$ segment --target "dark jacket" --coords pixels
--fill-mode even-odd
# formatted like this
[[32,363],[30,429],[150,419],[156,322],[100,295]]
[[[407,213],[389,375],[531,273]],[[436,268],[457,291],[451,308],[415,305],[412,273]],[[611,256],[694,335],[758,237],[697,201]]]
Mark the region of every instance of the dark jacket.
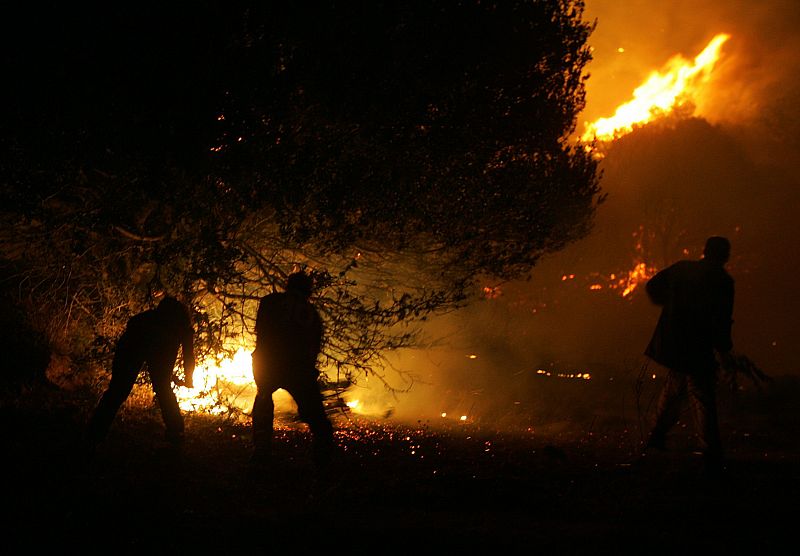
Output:
[[268,373],[272,379],[291,379],[299,375],[317,375],[316,360],[321,348],[323,329],[322,322],[317,311],[304,296],[295,292],[290,291],[282,293],[272,293],[262,298],[259,305],[256,323],[256,348],[254,352],[254,371]]
[[645,286],[651,300],[663,308],[652,338],[644,353],[656,362],[672,369],[689,373],[712,372],[717,366],[714,351],[727,352],[732,348],[731,330],[734,295],[734,281],[721,264],[703,259],[696,261],[681,261],[657,273]]

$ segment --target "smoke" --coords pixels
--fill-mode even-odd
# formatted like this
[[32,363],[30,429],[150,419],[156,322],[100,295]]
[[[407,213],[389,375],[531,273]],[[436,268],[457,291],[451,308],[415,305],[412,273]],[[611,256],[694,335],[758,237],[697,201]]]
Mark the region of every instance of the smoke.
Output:
[[[688,243],[699,245],[702,234],[711,232],[731,234],[735,257],[729,268],[737,281],[735,340],[738,348],[754,357],[770,374],[795,374],[800,372],[793,349],[793,331],[798,329],[800,308],[793,286],[799,268],[795,254],[800,230],[796,213],[800,192],[797,168],[800,149],[800,118],[796,107],[800,94],[800,36],[795,32],[800,21],[800,4],[789,0],[773,0],[761,2],[676,0],[661,3],[637,1],[589,0],[586,15],[598,23],[591,41],[595,49],[587,91],[586,120],[606,115],[650,72],[678,52],[688,58],[694,56],[714,34],[724,32],[732,35],[694,113],[701,121],[685,124],[668,133],[656,131],[635,134],[614,146],[607,162],[603,186],[610,195],[605,214],[599,214],[599,229],[624,213],[672,203],[679,226],[689,231]],[[646,204],[640,197],[649,194]]]
[[[800,38],[795,31],[800,20],[800,4],[793,1],[750,2],[675,0],[669,2],[588,0],[586,16],[598,22],[590,42],[595,51],[587,87],[587,106],[581,120],[591,121],[611,114],[649,74],[676,54],[692,59],[718,32],[732,35],[691,117],[677,117],[644,127],[612,144],[602,164],[602,186],[609,199],[600,206],[592,234],[536,266],[530,281],[501,285],[502,294],[430,323],[427,333],[441,345],[399,354],[393,364],[416,374],[418,380],[409,393],[380,399],[404,418],[460,418],[498,425],[516,423],[540,428],[563,422],[593,422],[599,414],[611,419],[634,411],[631,384],[643,377],[644,350],[659,313],[639,288],[623,299],[619,290],[608,289],[611,278],[631,269],[638,260],[660,269],[681,258],[698,258],[708,235],[727,235],[733,243],[733,256],[728,268],[736,281],[734,348],[752,358],[770,375],[800,374],[793,343],[794,330],[800,329],[800,301],[794,291],[800,223],[796,213],[800,194],[797,171],[800,124],[794,102],[800,97]],[[591,380],[573,380],[575,373],[590,373]],[[651,365],[646,375],[661,372]]]

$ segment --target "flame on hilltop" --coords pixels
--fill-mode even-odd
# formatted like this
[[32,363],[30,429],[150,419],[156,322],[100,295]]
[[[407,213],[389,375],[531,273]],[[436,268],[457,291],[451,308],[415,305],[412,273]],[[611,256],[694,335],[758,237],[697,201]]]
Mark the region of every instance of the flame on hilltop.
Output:
[[708,44],[702,52],[691,61],[677,55],[670,59],[661,70],[652,72],[645,82],[634,91],[632,100],[618,107],[613,116],[599,119],[588,125],[581,138],[585,143],[594,140],[609,141],[628,133],[637,125],[646,123],[695,98],[701,91],[719,58],[722,45],[731,37],[727,34],[718,34]]

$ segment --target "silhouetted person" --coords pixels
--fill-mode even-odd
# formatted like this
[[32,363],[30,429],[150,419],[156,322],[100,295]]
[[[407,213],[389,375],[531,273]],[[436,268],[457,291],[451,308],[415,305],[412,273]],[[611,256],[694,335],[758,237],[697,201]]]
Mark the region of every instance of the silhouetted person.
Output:
[[269,463],[273,433],[274,406],[272,395],[275,390],[282,388],[289,392],[296,402],[300,419],[307,423],[313,435],[314,460],[318,464],[327,463],[334,447],[333,428],[326,414],[317,380],[319,373],[315,365],[321,348],[323,326],[319,314],[309,301],[312,290],[312,278],[304,273],[299,272],[289,275],[285,292],[268,294],[261,299],[257,315],[256,330],[256,347],[253,353],[253,371],[257,389],[252,415],[254,450],[253,459],[256,464]]
[[647,442],[647,448],[664,449],[667,432],[677,423],[682,402],[688,396],[692,405],[696,428],[709,472],[721,470],[722,452],[716,406],[716,390],[718,365],[715,352],[722,358],[730,357],[732,346],[731,332],[734,297],[734,281],[724,268],[730,254],[730,242],[724,237],[709,237],[706,243],[702,260],[680,261],[657,273],[647,284],[646,289],[652,301],[663,308],[652,338],[645,352],[651,359],[669,369],[659,400],[656,420]]
[[182,350],[185,379],[183,385],[192,388],[195,363],[193,345],[193,330],[187,308],[174,297],[165,297],[154,310],[147,310],[130,318],[124,332],[117,343],[112,366],[112,376],[108,387],[98,404],[88,426],[89,441],[94,444],[102,440],[106,435],[117,412],[130,393],[140,371],[146,365],[158,401],[166,428],[166,439],[176,444],[183,440],[184,423],[176,397],[172,389],[172,379],[179,346]]

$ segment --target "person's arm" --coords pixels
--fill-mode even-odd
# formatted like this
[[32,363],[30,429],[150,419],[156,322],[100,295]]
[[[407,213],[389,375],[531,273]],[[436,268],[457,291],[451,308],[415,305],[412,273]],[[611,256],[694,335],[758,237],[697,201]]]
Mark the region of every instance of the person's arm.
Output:
[[720,354],[725,355],[729,354],[733,347],[732,336],[734,293],[734,282],[730,280],[724,283],[720,289],[714,319],[714,347]]
[[672,271],[672,267],[669,267],[660,271],[647,282],[645,288],[650,300],[655,304],[661,306],[665,305],[668,301],[670,284],[670,278]]
[[196,365],[193,344],[193,330],[190,324],[183,330],[181,341],[183,359],[184,375],[184,386],[188,388],[193,388],[193,376]]

